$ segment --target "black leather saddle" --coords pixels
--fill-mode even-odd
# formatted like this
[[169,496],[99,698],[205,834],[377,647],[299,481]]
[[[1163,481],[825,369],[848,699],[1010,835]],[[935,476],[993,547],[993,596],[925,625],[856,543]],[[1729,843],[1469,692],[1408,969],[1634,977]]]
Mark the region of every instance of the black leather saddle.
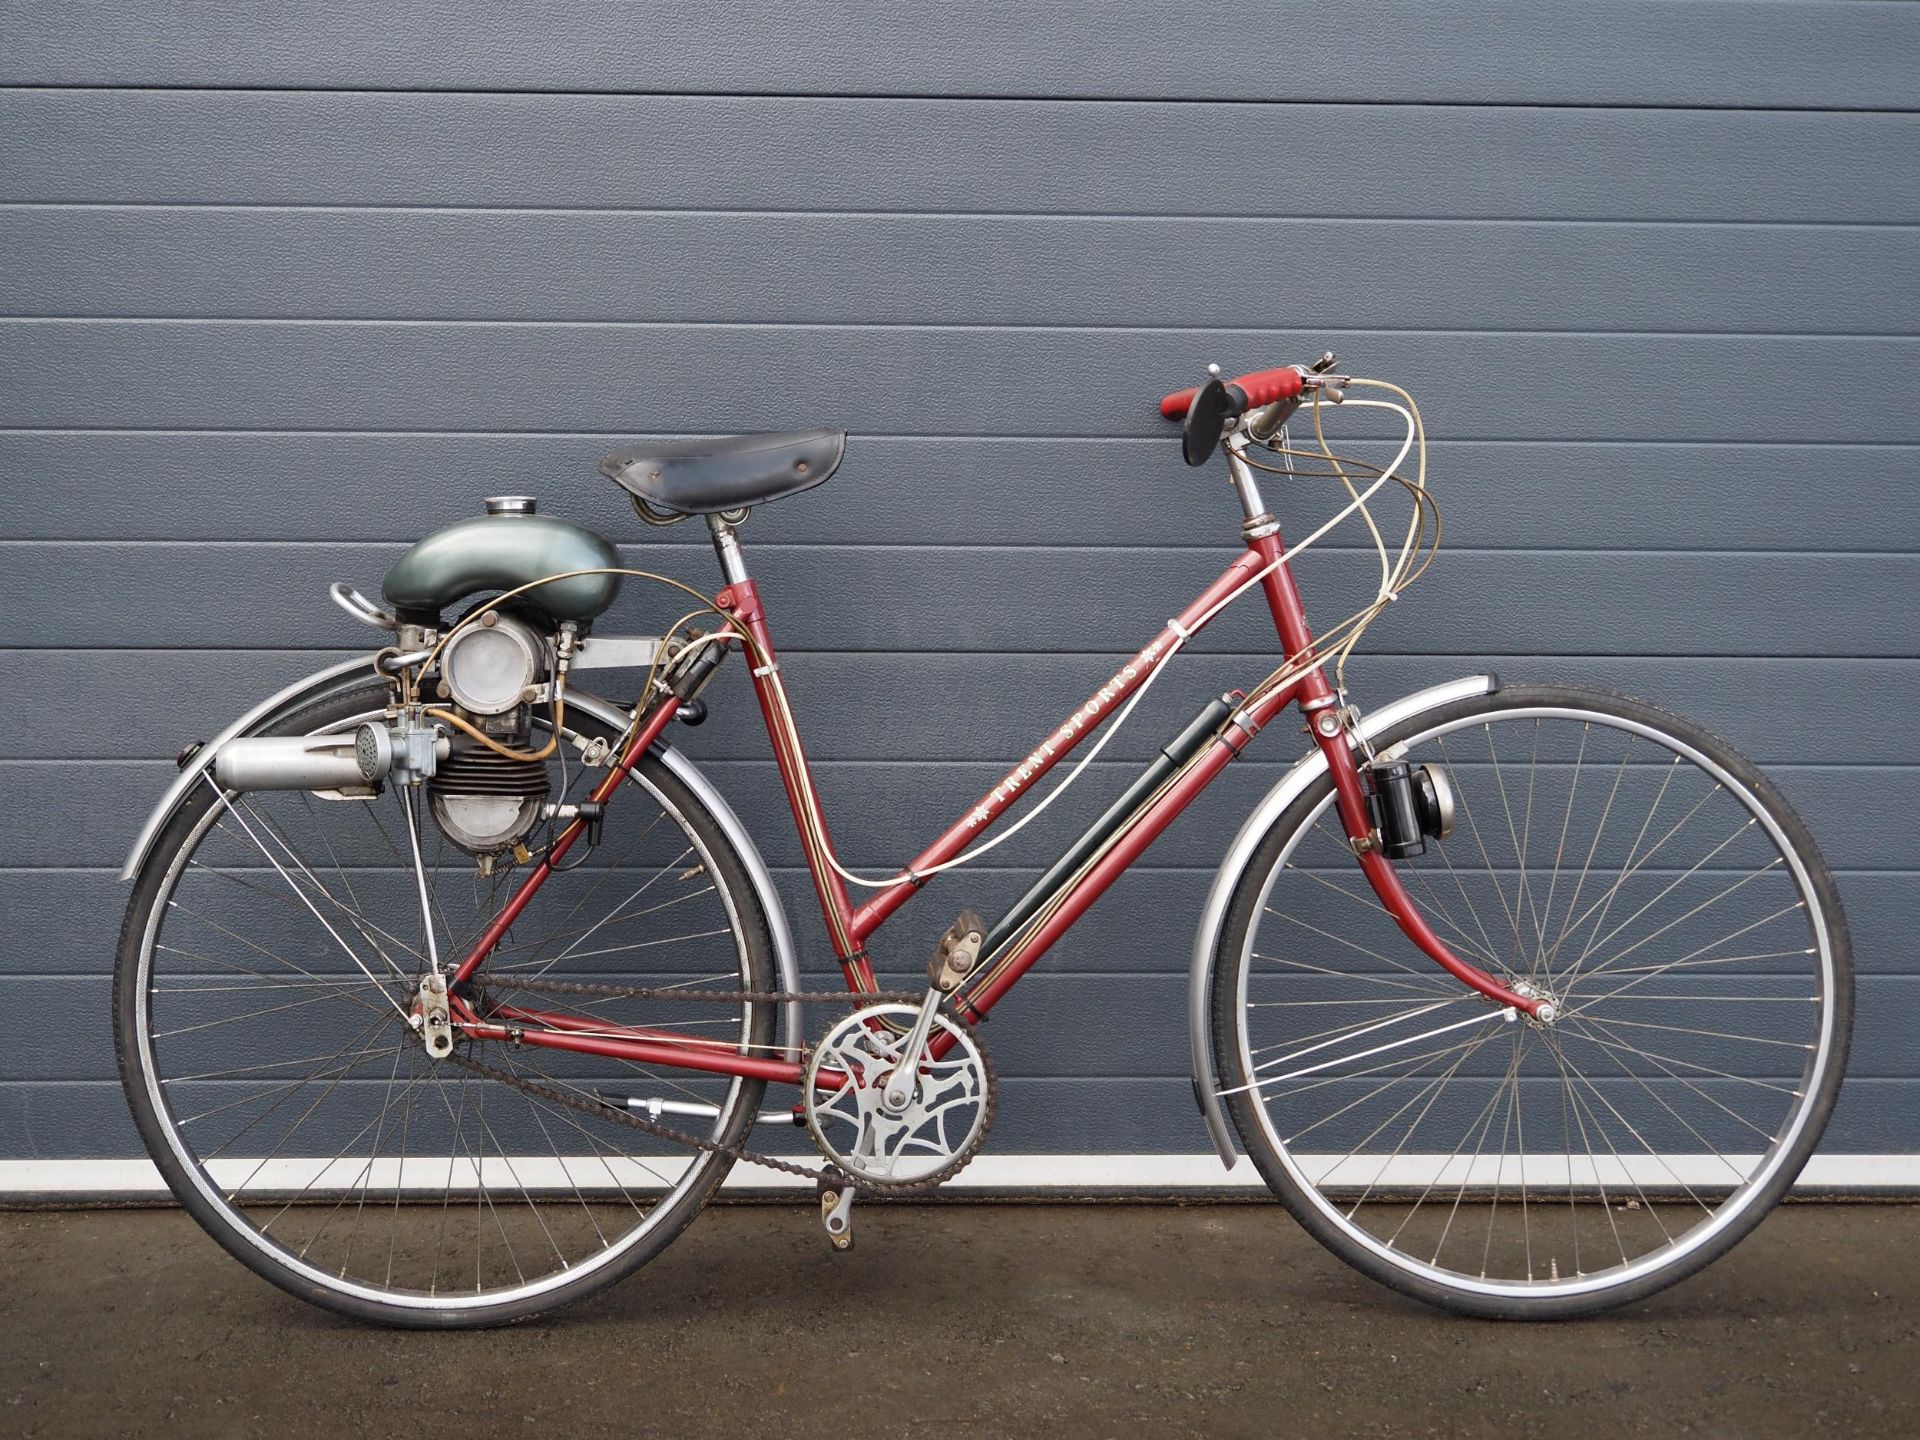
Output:
[[804,491],[827,480],[842,459],[845,432],[820,430],[643,443],[613,452],[600,461],[600,471],[653,509],[678,514],[704,514],[744,508]]

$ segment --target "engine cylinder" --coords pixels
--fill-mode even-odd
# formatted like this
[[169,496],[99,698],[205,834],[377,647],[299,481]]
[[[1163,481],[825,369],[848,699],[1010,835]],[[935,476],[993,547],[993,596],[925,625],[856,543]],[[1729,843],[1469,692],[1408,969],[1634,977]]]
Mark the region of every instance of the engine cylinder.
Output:
[[525,835],[538,820],[540,811],[550,792],[550,780],[544,762],[514,760],[478,747],[459,751],[442,763],[428,784],[430,808],[435,821],[454,844],[474,855],[497,854]]

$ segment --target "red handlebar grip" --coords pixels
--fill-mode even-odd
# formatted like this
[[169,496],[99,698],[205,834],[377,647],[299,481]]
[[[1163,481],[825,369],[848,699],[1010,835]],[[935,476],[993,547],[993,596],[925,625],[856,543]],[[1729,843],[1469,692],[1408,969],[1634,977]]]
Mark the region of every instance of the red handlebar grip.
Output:
[[1230,382],[1246,393],[1248,409],[1261,407],[1279,400],[1292,398],[1301,393],[1304,381],[1300,371],[1292,366],[1252,372]]
[[1165,396],[1160,403],[1160,412],[1164,419],[1174,422],[1179,422],[1184,418],[1199,387],[1189,387]]
[[[1252,409],[1299,395],[1305,382],[1298,368],[1288,366],[1249,373],[1226,383],[1242,391],[1246,398],[1246,408]],[[1197,392],[1197,387],[1191,387],[1166,395],[1160,403],[1160,413],[1167,421],[1178,422],[1184,418]]]

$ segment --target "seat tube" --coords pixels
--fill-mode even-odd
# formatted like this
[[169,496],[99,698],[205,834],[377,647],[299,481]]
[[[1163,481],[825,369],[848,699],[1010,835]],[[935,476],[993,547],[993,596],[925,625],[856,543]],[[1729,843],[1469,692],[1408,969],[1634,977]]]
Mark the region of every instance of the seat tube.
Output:
[[781,684],[775,679],[780,665],[753,580],[749,577],[733,525],[722,515],[708,515],[707,521],[726,584],[715,604],[750,636],[761,660],[751,670],[753,685],[835,953],[840,959],[850,985],[871,991],[875,986],[870,965],[852,927],[852,906],[844,883],[834,868],[831,842],[804,751]]

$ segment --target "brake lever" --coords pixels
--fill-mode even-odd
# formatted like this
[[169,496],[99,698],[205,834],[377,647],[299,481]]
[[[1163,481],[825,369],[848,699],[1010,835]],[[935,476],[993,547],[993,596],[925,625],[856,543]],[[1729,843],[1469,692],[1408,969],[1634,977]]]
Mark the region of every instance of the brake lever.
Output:
[[1333,403],[1341,403],[1345,397],[1345,387],[1351,384],[1353,377],[1348,374],[1311,374],[1303,377],[1303,395],[1309,391],[1317,390]]
[[1337,362],[1334,352],[1326,350],[1312,365],[1302,368],[1303,389],[1319,389],[1332,403],[1340,403],[1344,398],[1344,389],[1353,380],[1350,375],[1332,373]]

